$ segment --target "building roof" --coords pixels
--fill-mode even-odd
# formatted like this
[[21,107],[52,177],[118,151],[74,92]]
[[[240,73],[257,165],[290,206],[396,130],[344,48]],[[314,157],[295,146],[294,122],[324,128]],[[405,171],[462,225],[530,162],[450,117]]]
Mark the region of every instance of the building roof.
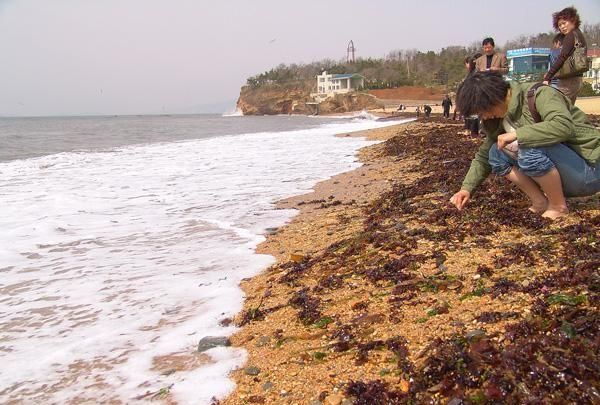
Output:
[[356,74],[333,74],[332,77],[334,79],[343,79],[357,77],[362,77],[364,76],[354,73]]
[[550,53],[550,48],[535,48],[529,47],[527,48],[514,49],[506,51],[506,57],[509,58],[528,56],[537,55],[548,56]]
[[600,57],[600,48],[593,48],[587,50],[587,56],[590,57]]

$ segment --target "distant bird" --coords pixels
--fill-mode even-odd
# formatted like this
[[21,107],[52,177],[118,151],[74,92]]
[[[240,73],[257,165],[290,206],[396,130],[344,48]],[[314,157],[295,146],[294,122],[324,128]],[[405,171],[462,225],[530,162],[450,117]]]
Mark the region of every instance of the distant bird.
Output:
[[275,38],[271,40],[270,39],[269,44],[273,43],[278,39]]

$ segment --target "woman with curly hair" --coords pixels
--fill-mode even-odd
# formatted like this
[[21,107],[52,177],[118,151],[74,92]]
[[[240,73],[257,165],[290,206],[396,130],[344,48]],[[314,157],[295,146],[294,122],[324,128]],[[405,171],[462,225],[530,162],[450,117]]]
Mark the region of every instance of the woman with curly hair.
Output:
[[[544,77],[544,83],[547,84],[555,77],[563,65],[575,50],[576,46],[587,48],[585,37],[579,28],[581,21],[577,10],[573,7],[568,7],[558,12],[553,13],[553,25],[554,29],[564,35],[562,42],[562,48],[560,53]],[[570,77],[557,76],[558,80],[556,87],[568,97],[574,104],[578,93],[582,85],[582,74],[577,74]]]

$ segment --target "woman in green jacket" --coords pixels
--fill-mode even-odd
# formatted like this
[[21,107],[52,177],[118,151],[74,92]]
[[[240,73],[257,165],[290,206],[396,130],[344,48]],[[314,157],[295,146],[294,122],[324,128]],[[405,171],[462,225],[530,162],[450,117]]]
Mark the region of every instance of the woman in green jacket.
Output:
[[[492,172],[505,177],[519,187],[530,199],[532,203],[530,210],[552,219],[565,215],[568,211],[565,196],[588,196],[600,191],[600,132],[587,119],[584,113],[572,104],[564,94],[548,86],[542,86],[534,93],[535,107],[542,120],[536,123],[528,106],[527,93],[532,84],[507,83],[500,74],[479,72],[471,75],[460,85],[456,100],[457,108],[466,115],[477,114],[482,118],[486,138],[473,160],[460,190],[450,200],[458,209],[462,209],[469,200],[474,189]],[[514,146],[514,141],[518,141],[518,157],[505,152],[506,145]]]

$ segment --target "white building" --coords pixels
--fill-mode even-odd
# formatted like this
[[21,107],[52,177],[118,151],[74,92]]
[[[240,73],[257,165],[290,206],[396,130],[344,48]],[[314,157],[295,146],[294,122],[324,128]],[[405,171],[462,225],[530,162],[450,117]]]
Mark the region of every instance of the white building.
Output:
[[364,88],[364,76],[357,74],[328,74],[325,70],[322,74],[317,76],[317,95],[321,97],[324,96],[329,96],[340,93],[346,93]]
[[590,58],[591,62],[590,66],[590,70],[584,74],[584,78],[591,84],[593,89],[597,91],[600,90],[600,49],[596,49],[588,50],[587,56]]

